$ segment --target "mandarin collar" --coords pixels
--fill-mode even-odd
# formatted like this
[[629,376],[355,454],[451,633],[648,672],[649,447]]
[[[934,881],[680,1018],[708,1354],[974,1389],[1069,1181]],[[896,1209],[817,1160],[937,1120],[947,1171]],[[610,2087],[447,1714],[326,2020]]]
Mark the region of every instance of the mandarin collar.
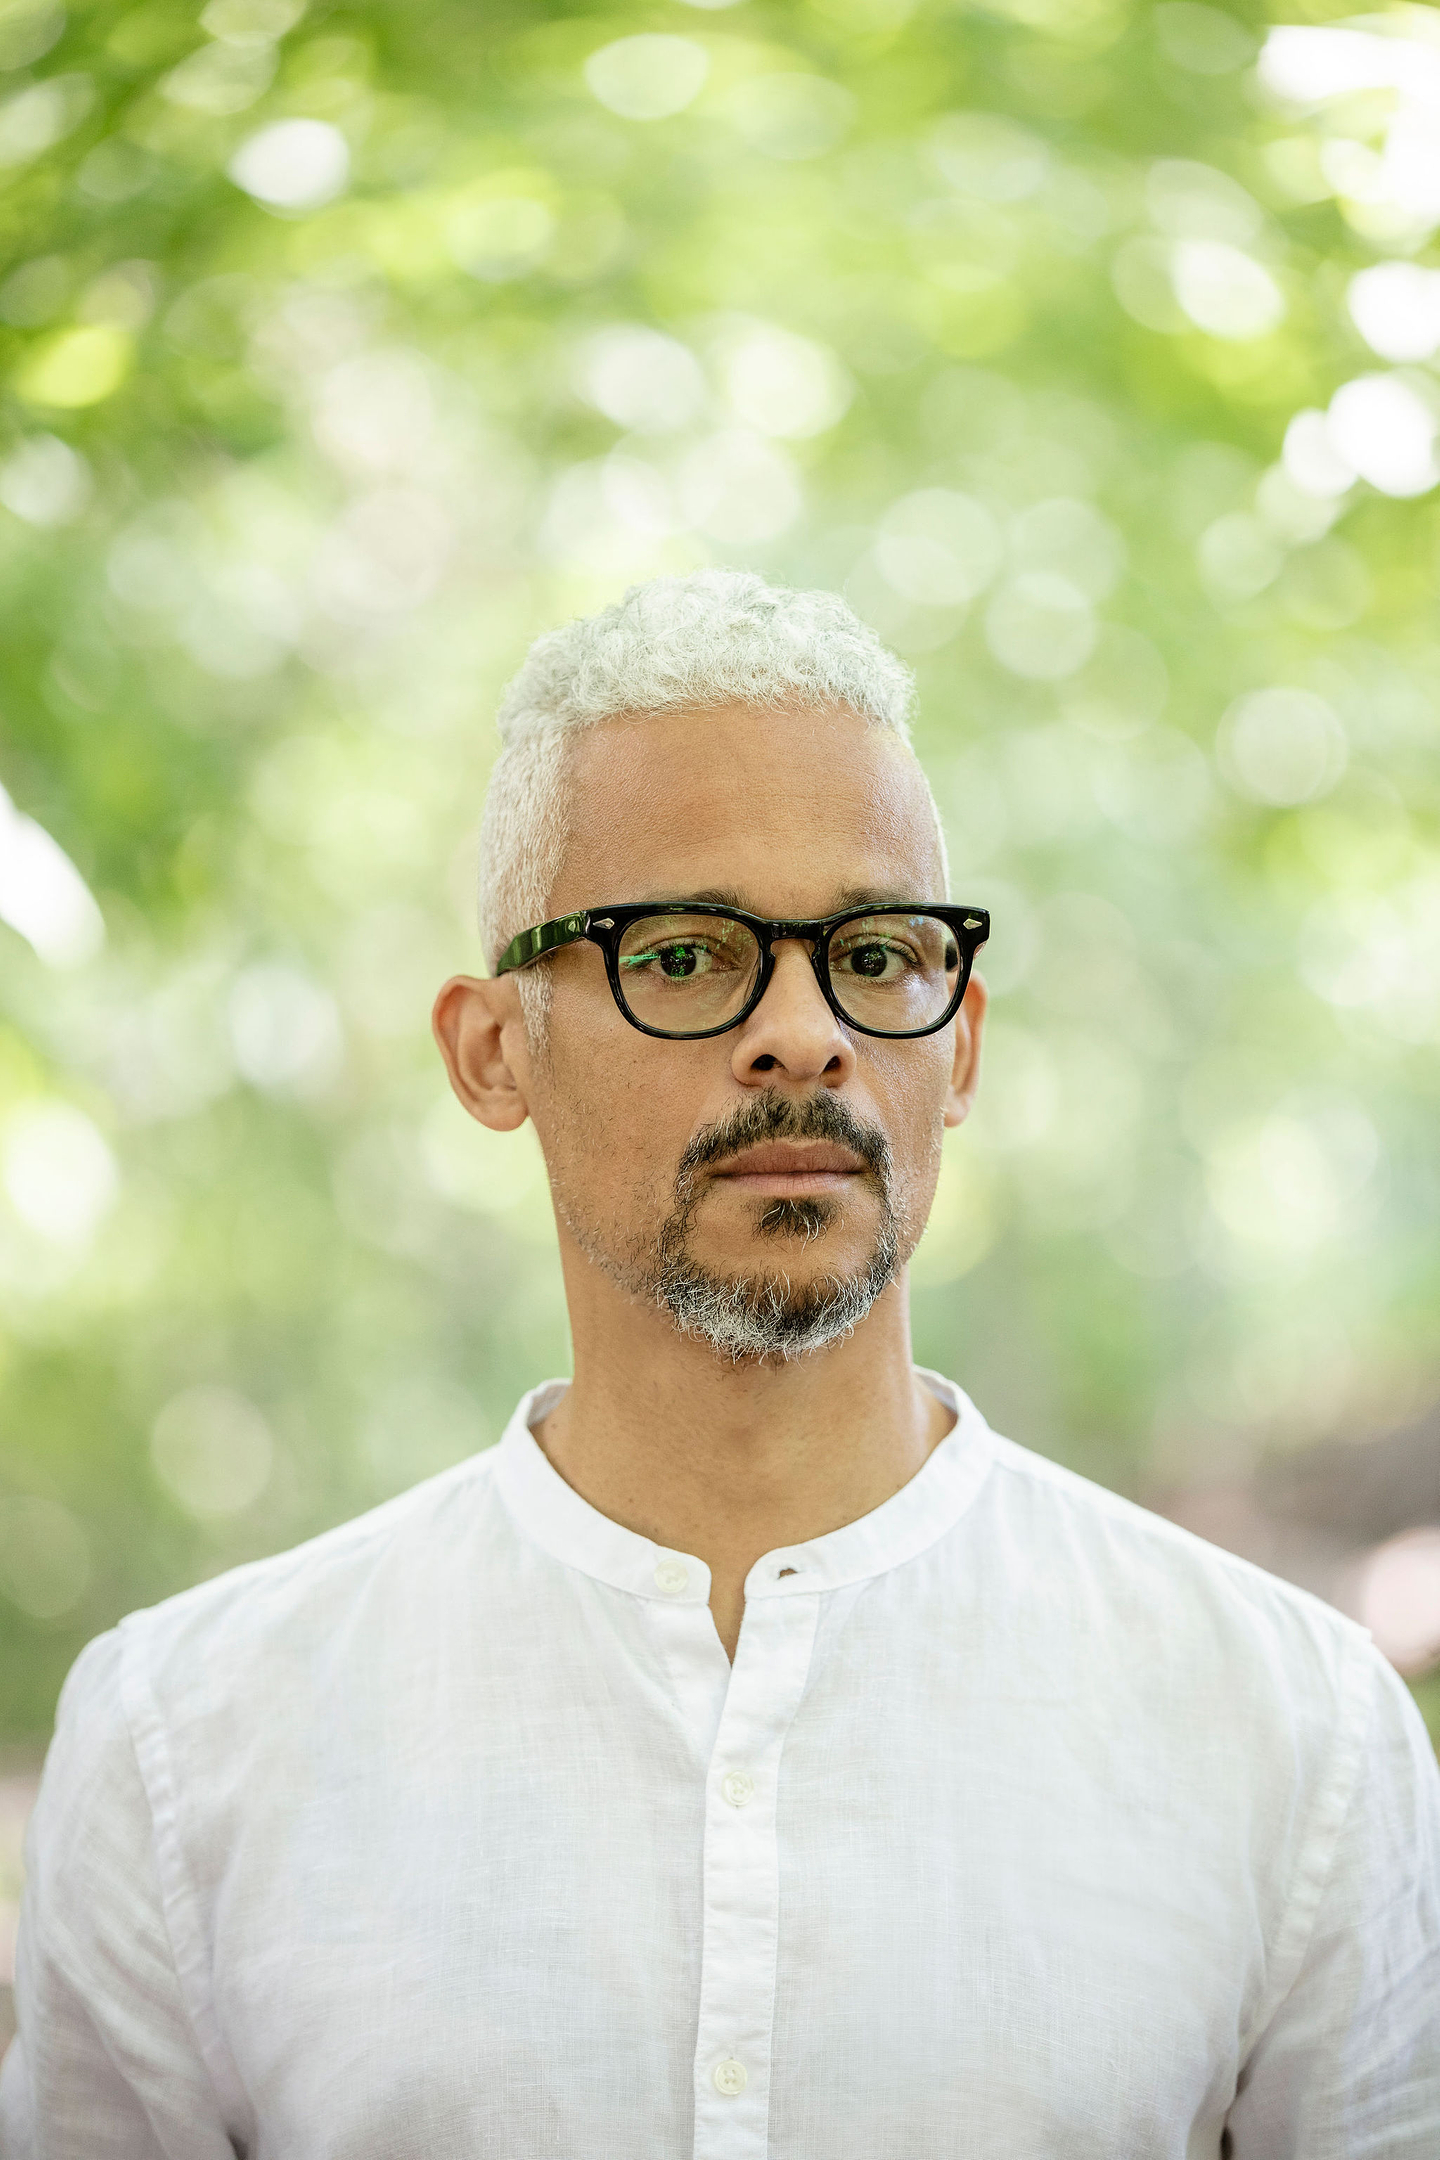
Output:
[[[915,1368],[918,1379],[958,1417],[954,1428],[932,1451],[914,1477],[872,1512],[823,1536],[775,1549],[756,1562],[745,1583],[746,1599],[812,1594],[876,1577],[918,1556],[951,1530],[977,1494],[994,1457],[994,1438],[979,1411],[953,1382],[925,1368]],[[708,1604],[711,1586],[708,1565],[693,1555],[659,1545],[602,1515],[571,1488],[553,1467],[530,1429],[556,1407],[570,1383],[560,1379],[545,1381],[522,1397],[497,1448],[496,1479],[502,1498],[523,1531],[552,1557],[615,1589],[670,1604]]]

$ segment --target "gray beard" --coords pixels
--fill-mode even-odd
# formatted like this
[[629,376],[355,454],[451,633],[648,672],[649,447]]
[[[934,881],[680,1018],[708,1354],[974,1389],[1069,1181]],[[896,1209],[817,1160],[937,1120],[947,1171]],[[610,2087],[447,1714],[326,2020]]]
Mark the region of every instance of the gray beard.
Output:
[[[676,1204],[648,1250],[623,1270],[572,1222],[570,1226],[587,1253],[629,1290],[668,1313],[678,1331],[736,1362],[780,1358],[789,1361],[851,1334],[899,1272],[900,1236],[893,1204],[890,1153],[882,1134],[862,1125],[828,1093],[800,1103],[775,1093],[752,1098],[735,1117],[697,1136],[682,1159],[675,1185]],[[737,1149],[775,1139],[828,1139],[861,1155],[880,1194],[881,1220],[869,1257],[861,1269],[845,1275],[827,1274],[797,1287],[782,1266],[736,1277],[713,1274],[696,1261],[690,1244],[700,1197],[696,1172]],[[838,1204],[821,1196],[763,1202],[756,1234],[775,1241],[799,1241],[801,1250],[827,1235],[839,1216]]]
[[[657,1303],[669,1312],[680,1333],[701,1340],[736,1362],[774,1357],[790,1360],[851,1334],[896,1275],[899,1247],[894,1225],[887,1215],[864,1269],[847,1276],[827,1275],[797,1287],[783,1270],[730,1278],[710,1274],[691,1257],[683,1235],[673,1236],[673,1226],[684,1223],[684,1217],[671,1217],[666,1227],[671,1233],[650,1287]],[[799,1230],[807,1243],[829,1225]],[[762,1235],[788,1234],[780,1229],[767,1229],[762,1217]],[[796,1208],[806,1203],[788,1202],[779,1204]]]

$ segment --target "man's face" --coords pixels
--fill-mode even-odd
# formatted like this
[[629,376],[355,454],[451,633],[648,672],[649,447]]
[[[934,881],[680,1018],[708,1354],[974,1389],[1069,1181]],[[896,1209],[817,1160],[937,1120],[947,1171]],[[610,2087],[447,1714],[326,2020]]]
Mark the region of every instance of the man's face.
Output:
[[[633,1295],[661,1303],[680,1327],[739,1357],[815,1348],[854,1326],[914,1250],[934,1196],[943,1128],[967,1108],[984,993],[974,984],[958,1020],[928,1038],[890,1042],[849,1031],[823,1000],[805,943],[777,943],[774,975],[756,1011],[729,1033],[693,1041],[656,1040],[631,1027],[613,1003],[600,950],[584,943],[541,962],[554,972],[547,1040],[524,1090],[546,1154],[558,1216],[586,1257]],[[772,919],[816,918],[867,901],[944,900],[942,871],[923,777],[897,739],[833,709],[769,710],[737,706],[607,723],[580,737],[570,778],[572,835],[549,908],[552,915],[610,904],[708,898]]]

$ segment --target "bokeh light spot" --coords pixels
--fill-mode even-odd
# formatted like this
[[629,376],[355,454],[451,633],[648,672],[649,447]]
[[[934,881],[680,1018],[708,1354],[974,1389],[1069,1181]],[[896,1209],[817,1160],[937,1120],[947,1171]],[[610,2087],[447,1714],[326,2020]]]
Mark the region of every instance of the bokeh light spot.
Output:
[[73,967],[93,958],[104,943],[104,923],[99,907],[77,869],[50,834],[34,820],[17,811],[4,789],[0,786],[0,918],[25,937],[42,960],[52,967]]
[[1381,493],[1401,497],[1423,494],[1440,482],[1440,468],[1436,459],[1436,436],[1440,426],[1440,402],[1398,375],[1365,375],[1342,385],[1331,400],[1326,428],[1339,456]]
[[91,472],[83,457],[55,435],[41,433],[21,441],[0,466],[0,502],[31,525],[44,527],[66,525],[82,514],[90,499],[92,491]]
[[42,342],[23,362],[15,380],[19,395],[33,405],[67,408],[87,407],[104,401],[120,386],[130,369],[133,353],[132,340],[123,330],[100,324],[67,329]]
[[248,109],[268,89],[277,69],[277,58],[270,46],[262,42],[237,44],[218,41],[198,49],[174,68],[161,86],[163,95],[171,102],[211,116],[222,117]]
[[1333,787],[1348,763],[1348,746],[1343,727],[1331,707],[1319,697],[1301,688],[1273,687],[1246,694],[1227,710],[1216,741],[1222,771],[1233,786],[1256,802],[1279,807],[1313,800]]
[[266,1419],[249,1399],[227,1386],[203,1385],[186,1389],[166,1403],[155,1419],[151,1436],[151,1458],[159,1478],[188,1513],[202,1521],[240,1514],[258,1499],[270,1480],[274,1462],[274,1442]]
[[88,76],[74,73],[56,76],[15,93],[0,103],[0,168],[28,164],[67,136],[82,120],[93,102],[94,88]]
[[1025,572],[999,590],[986,612],[986,639],[995,657],[1014,675],[1039,681],[1057,681],[1078,671],[1093,651],[1098,633],[1087,597],[1070,580],[1045,572]]
[[497,194],[454,213],[446,227],[446,239],[452,258],[469,274],[485,282],[500,283],[525,275],[543,259],[556,234],[556,218],[548,205],[532,196],[520,194]]
[[923,606],[954,607],[967,603],[985,589],[1003,559],[1003,543],[995,518],[981,502],[949,489],[923,489],[902,497],[885,512],[874,552],[882,576],[901,597]]
[[281,210],[305,210],[321,206],[343,193],[349,179],[350,155],[344,136],[332,124],[312,118],[296,118],[273,123],[245,140],[230,161],[226,171],[235,184],[265,206]]
[[763,434],[779,438],[803,438],[821,434],[839,422],[850,402],[854,389],[834,353],[824,346],[771,325],[757,324],[728,341],[723,364],[730,402],[740,421]]
[[13,0],[0,14],[0,69],[10,70],[28,66],[51,49],[65,31],[66,11],[53,0]]
[[10,1117],[0,1134],[4,1188],[16,1213],[46,1240],[60,1247],[82,1248],[89,1243],[116,1200],[119,1189],[119,1169],[111,1149],[92,1121],[72,1105],[52,1102],[23,1106]]
[[1358,330],[1378,355],[1395,363],[1430,359],[1440,347],[1440,271],[1406,261],[1380,263],[1358,273],[1348,287],[1348,307]]
[[1172,262],[1176,298],[1187,316],[1200,328],[1221,338],[1243,341],[1263,336],[1281,323],[1285,313],[1284,295],[1271,273],[1246,253],[1221,241],[1185,240],[1177,244]]
[[595,99],[622,118],[650,122],[679,113],[692,103],[707,79],[710,63],[706,49],[691,39],[661,34],[643,34],[614,41],[591,54],[584,65],[585,79]]
[[690,348],[674,337],[640,325],[617,324],[596,332],[582,343],[576,355],[576,381],[582,395],[615,424],[640,433],[665,433],[683,428],[703,411],[708,393],[703,370]]

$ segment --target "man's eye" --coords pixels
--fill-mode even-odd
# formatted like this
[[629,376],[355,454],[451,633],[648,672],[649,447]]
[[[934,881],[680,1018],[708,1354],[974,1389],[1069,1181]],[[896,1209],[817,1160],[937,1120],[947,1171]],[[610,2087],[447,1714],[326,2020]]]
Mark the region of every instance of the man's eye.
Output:
[[623,965],[628,973],[654,969],[669,980],[687,980],[712,971],[717,963],[717,954],[707,946],[690,941],[655,946],[641,952],[623,956]]
[[701,946],[686,943],[660,947],[658,956],[661,971],[672,979],[688,979],[705,971],[712,956]]
[[868,940],[849,947],[838,956],[842,970],[867,980],[878,980],[893,976],[906,966],[915,964],[915,956],[893,943]]

